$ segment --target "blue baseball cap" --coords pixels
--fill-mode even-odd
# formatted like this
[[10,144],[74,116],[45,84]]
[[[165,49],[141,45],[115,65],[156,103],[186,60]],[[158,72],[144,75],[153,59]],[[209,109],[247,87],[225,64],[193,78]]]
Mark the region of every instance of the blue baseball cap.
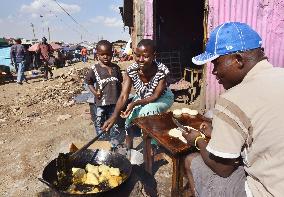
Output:
[[207,43],[205,52],[199,55],[192,58],[192,62],[197,65],[201,65],[216,59],[220,56],[229,54],[241,51],[245,51],[261,47],[262,43],[262,40],[258,33],[251,28],[251,27],[244,23],[236,22],[227,22],[215,28],[211,33],[209,39]]

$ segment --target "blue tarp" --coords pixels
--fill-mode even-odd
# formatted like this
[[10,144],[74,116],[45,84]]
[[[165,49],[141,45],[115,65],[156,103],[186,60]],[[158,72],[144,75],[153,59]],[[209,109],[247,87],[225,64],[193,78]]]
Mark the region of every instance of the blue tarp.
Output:
[[0,65],[2,65],[9,66],[11,71],[12,70],[15,68],[11,65],[10,52],[10,48],[12,47],[8,46],[2,47],[1,45],[0,50]]

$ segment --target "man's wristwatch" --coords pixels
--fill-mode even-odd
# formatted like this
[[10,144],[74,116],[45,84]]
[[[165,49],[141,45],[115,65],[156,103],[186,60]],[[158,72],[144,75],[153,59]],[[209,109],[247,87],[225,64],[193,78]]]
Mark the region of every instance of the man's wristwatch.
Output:
[[195,142],[194,140],[194,144],[197,150],[200,150],[200,148],[198,148],[197,143],[199,139],[204,139],[207,137],[202,133],[200,131],[200,135],[196,137]]

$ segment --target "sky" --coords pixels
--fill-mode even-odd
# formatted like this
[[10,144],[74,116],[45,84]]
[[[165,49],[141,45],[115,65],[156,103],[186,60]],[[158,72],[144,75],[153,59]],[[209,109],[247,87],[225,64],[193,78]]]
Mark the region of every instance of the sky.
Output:
[[[127,41],[130,38],[127,27],[124,28],[121,16],[118,7],[123,5],[123,0],[4,0],[1,1],[0,22],[0,37],[18,37],[27,39],[31,39],[35,38],[40,39],[44,36],[49,40],[48,28],[50,33],[50,41],[79,42],[81,41],[96,42],[101,39],[106,39],[110,41],[123,40]],[[66,13],[58,6],[61,5],[68,13]]]

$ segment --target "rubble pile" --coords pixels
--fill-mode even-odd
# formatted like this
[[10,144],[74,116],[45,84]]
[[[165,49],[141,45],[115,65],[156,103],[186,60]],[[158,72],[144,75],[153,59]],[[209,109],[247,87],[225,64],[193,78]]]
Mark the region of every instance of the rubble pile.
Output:
[[0,105],[0,110],[5,116],[5,117],[13,115],[21,115],[23,110],[33,105],[37,105],[37,112],[45,112],[54,110],[60,107],[67,107],[72,105],[75,103],[73,99],[75,95],[80,94],[84,90],[83,85],[83,80],[85,76],[89,69],[87,68],[78,69],[72,68],[68,72],[56,77],[52,83],[46,83],[47,85],[40,87],[35,88],[35,93],[31,95],[27,94],[19,97],[15,99],[16,106],[12,106]]
[[[43,123],[42,114],[49,114],[60,109],[74,105],[75,101],[73,99],[76,95],[81,93],[84,90],[83,85],[83,81],[86,75],[90,68],[71,68],[66,72],[58,76],[52,81],[45,82],[44,84],[35,84],[33,91],[29,92],[24,92],[17,94],[17,96],[8,103],[4,104],[0,103],[0,128],[7,126],[11,121],[15,123],[18,122],[21,126],[34,121],[40,121],[39,124]],[[70,118],[66,116],[57,121],[64,120]]]
[[69,105],[65,103],[75,103],[72,100],[74,96],[82,92],[83,90],[83,85],[82,87],[84,75],[86,69],[71,69],[67,74],[63,74],[59,76],[55,79],[58,83],[55,85],[51,85],[45,86],[42,88],[37,88],[36,90],[36,94],[31,97],[31,96],[27,95],[20,97],[17,102],[18,103],[22,105],[29,106],[36,104],[44,104],[56,106],[67,106]]
[[63,79],[69,78],[69,80],[71,76],[72,80],[79,80],[84,78],[88,72],[89,70],[89,68],[85,68],[77,69],[73,68],[71,69],[65,74],[60,75],[59,77]]
[[11,113],[11,109],[12,110],[8,105],[1,105],[0,103],[0,119],[4,119],[7,115],[7,114]]

